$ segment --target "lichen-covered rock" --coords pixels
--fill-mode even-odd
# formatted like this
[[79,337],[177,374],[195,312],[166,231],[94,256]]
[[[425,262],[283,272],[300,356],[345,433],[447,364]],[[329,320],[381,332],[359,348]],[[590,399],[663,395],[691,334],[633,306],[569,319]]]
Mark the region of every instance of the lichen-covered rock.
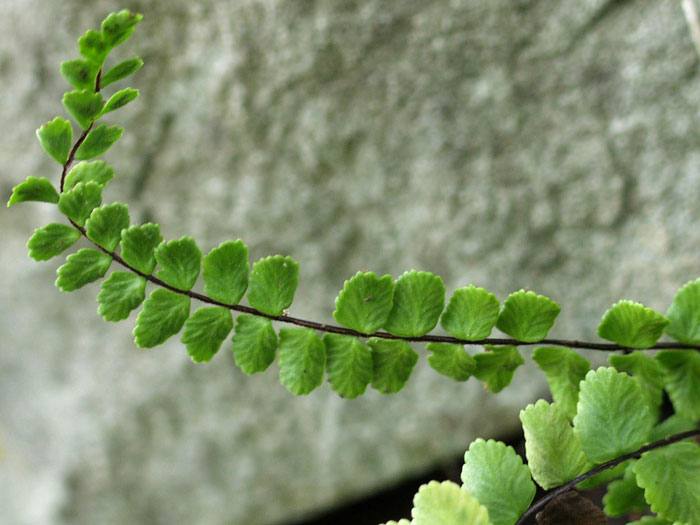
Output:
[[[302,274],[293,314],[328,321],[342,281],[361,268],[398,275],[410,267],[441,273],[450,291],[469,282],[493,289],[502,299],[512,290],[527,286],[556,299],[564,306],[555,334],[592,338],[599,316],[622,295],[663,310],[678,286],[698,274],[700,180],[698,63],[678,2],[594,0],[573,4],[562,0],[402,0],[266,0],[155,0],[133,3],[146,17],[122,56],[140,53],[147,63],[133,83],[143,92],[139,101],[108,120],[124,122],[127,134],[109,155],[119,172],[106,197],[130,202],[134,220],[157,220],[169,239],[192,233],[206,249],[230,238],[244,237],[254,256],[287,253],[301,262]],[[406,391],[388,398],[372,393],[356,401],[339,400],[326,386],[306,398],[293,398],[278,383],[275,370],[248,379],[234,367],[228,347],[208,365],[193,365],[177,341],[147,352],[134,348],[128,323],[107,326],[95,313],[95,285],[67,296],[51,287],[56,262],[37,264],[26,258],[24,244],[33,229],[56,218],[48,206],[26,205],[1,213],[0,288],[0,521],[19,524],[224,523],[270,524],[357,496],[465,449],[473,437],[508,433],[517,427],[517,410],[542,390],[542,375],[520,369],[514,385],[495,397],[473,382],[454,384],[432,372],[421,359]],[[34,139],[34,129],[59,112],[64,85],[57,64],[75,54],[74,39],[116,6],[108,0],[4,0],[0,28],[0,118],[5,127],[0,143],[3,196],[26,175],[59,176]]]

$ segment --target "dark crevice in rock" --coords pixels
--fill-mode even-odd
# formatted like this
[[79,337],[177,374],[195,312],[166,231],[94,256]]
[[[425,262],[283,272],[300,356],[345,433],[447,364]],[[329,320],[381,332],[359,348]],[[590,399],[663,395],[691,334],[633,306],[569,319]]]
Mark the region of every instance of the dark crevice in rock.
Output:
[[171,132],[174,121],[176,116],[174,112],[168,112],[163,115],[160,120],[159,125],[152,144],[148,146],[134,177],[132,184],[131,197],[136,200],[140,200],[144,191],[153,172],[158,157],[162,152]]
[[569,42],[565,52],[569,53],[579,45],[584,38],[598,29],[604,21],[620,13],[627,5],[635,2],[635,0],[607,0],[589,19],[589,20],[576,31]]
[[615,172],[620,177],[622,184],[619,200],[619,208],[617,213],[611,222],[610,227],[616,229],[620,229],[634,214],[637,208],[637,181],[634,174],[628,165],[621,157],[612,139],[608,136],[605,141],[608,154]]

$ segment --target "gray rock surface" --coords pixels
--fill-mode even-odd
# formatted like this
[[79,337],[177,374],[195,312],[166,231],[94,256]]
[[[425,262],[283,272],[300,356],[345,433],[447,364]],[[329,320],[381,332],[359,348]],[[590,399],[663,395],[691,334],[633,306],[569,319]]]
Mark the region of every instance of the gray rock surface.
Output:
[[[128,132],[109,157],[120,173],[107,198],[129,201],[133,219],[160,221],[168,238],[192,233],[206,249],[226,239],[244,237],[256,258],[273,252],[291,254],[302,263],[302,279],[292,313],[329,322],[335,293],[358,268],[398,274],[413,267],[441,273],[450,289],[472,282],[491,288],[501,296],[525,286],[552,296],[564,306],[554,335],[591,338],[601,312],[623,295],[664,310],[678,285],[698,275],[700,178],[698,62],[677,1],[463,0],[336,0],[124,1],[147,16],[124,54],[140,53],[148,64],[134,80],[143,97],[119,115]],[[144,353],[131,344],[131,323],[107,326],[95,314],[96,285],[66,296],[51,287],[57,262],[37,264],[27,259],[24,244],[32,229],[58,217],[48,206],[26,205],[1,212],[0,289],[0,522],[11,524],[269,524],[288,520],[363,494],[461,452],[475,436],[502,436],[517,428],[517,410],[542,391],[542,378],[530,366],[519,371],[514,385],[498,396],[486,394],[476,382],[454,384],[432,372],[422,359],[404,393],[389,398],[372,393],[357,401],[341,401],[325,386],[306,398],[293,398],[279,384],[274,370],[249,379],[234,368],[228,349],[204,367],[191,364],[178,341]],[[60,111],[60,95],[65,88],[56,66],[74,54],[74,39],[117,5],[107,0],[1,0],[0,43],[2,195],[27,175],[58,175],[33,138],[34,128]]]

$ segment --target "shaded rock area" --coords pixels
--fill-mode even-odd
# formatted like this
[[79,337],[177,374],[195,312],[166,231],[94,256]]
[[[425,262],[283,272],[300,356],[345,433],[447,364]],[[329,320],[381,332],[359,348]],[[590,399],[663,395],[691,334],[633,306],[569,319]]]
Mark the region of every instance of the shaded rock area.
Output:
[[[57,65],[75,54],[74,39],[118,6],[141,10],[146,20],[121,55],[142,54],[147,66],[133,80],[142,98],[109,120],[125,124],[126,135],[108,157],[120,173],[105,198],[129,202],[133,221],[160,221],[167,238],[192,234],[205,250],[228,238],[245,238],[254,257],[283,252],[301,261],[302,276],[292,314],[328,322],[341,282],[359,269],[398,274],[413,267],[442,274],[449,291],[468,283],[489,287],[500,296],[525,286],[555,298],[564,308],[553,334],[575,338],[593,337],[600,314],[622,295],[664,310],[677,287],[698,275],[700,176],[698,63],[678,1],[450,0],[276,0],[202,1],[2,0],[0,39],[2,196],[27,175],[59,176],[34,139],[34,129],[59,112],[64,84]],[[235,368],[227,345],[209,365],[193,365],[176,339],[153,351],[137,351],[131,340],[132,321],[106,325],[95,313],[96,284],[68,296],[51,287],[58,261],[39,264],[29,261],[24,244],[33,229],[59,217],[49,206],[26,205],[1,212],[0,289],[0,522],[15,524],[269,524],[285,522],[370,492],[457,454],[476,436],[504,436],[518,427],[517,411],[543,391],[543,379],[530,364],[518,372],[513,386],[494,397],[473,380],[459,385],[435,374],[422,358],[404,392],[388,398],[372,392],[357,401],[342,401],[325,385],[306,398],[293,398],[279,385],[275,369],[249,379]]]

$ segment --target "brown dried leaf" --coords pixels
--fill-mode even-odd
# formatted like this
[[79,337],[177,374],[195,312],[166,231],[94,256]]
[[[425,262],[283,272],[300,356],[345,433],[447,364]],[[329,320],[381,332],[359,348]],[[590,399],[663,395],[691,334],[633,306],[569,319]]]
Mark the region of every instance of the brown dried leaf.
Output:
[[572,490],[554,499],[540,512],[536,515],[537,525],[606,525],[607,521],[606,517],[601,509],[588,499],[582,496],[579,492]]

